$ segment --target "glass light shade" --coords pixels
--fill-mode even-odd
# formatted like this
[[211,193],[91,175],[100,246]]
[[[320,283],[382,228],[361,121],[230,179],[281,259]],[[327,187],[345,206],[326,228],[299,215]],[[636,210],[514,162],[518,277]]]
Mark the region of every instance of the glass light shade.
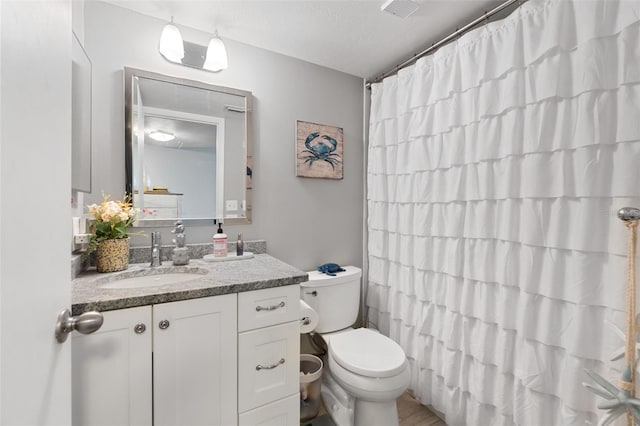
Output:
[[180,62],[184,56],[184,48],[182,36],[178,28],[171,24],[167,24],[163,30],[160,39],[159,50],[162,55],[167,59],[174,62]]
[[212,71],[219,71],[227,68],[228,66],[227,54],[226,49],[222,40],[217,37],[213,37],[210,41],[207,49],[206,58],[203,68]]
[[149,133],[149,137],[150,137],[155,140],[161,142],[167,142],[172,140],[175,139],[175,135],[172,133],[167,132],[159,130],[157,130]]

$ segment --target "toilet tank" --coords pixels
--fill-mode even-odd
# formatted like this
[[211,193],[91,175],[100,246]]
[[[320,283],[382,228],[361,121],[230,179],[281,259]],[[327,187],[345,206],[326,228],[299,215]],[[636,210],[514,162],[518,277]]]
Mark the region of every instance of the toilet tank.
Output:
[[315,271],[308,272],[309,280],[300,284],[301,292],[301,298],[318,313],[319,323],[313,332],[322,333],[331,332],[349,327],[355,323],[359,311],[360,299],[360,280],[362,273],[360,268],[353,266],[344,266],[345,272],[338,272],[335,277]]

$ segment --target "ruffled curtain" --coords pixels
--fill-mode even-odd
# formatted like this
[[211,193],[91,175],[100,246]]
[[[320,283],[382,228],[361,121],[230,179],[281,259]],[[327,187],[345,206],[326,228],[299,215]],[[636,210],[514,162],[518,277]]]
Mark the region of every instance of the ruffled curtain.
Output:
[[624,342],[606,325],[606,320],[624,329],[626,231],[614,214],[625,205],[640,207],[640,1],[555,1],[529,0],[507,18],[478,29],[372,87],[368,171],[368,315],[369,323],[402,344],[412,368],[411,388],[420,400],[444,413],[449,425],[581,425],[598,423],[597,398],[580,385],[589,380],[582,369],[591,368],[606,377],[617,377],[616,364],[608,360],[610,353]]

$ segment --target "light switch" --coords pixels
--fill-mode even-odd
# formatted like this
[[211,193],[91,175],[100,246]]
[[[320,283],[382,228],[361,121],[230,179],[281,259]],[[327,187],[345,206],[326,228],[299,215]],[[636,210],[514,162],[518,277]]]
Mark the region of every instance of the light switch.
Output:
[[238,209],[238,201],[236,200],[227,200],[226,203],[226,210],[229,211],[237,211]]

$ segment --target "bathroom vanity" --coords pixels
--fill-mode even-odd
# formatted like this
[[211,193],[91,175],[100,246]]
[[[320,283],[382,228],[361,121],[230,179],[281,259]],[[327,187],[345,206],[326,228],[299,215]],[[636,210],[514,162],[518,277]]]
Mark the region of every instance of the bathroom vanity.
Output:
[[[104,314],[104,324],[97,332],[87,335],[74,334],[72,338],[73,380],[73,425],[257,425],[262,424],[299,425],[299,283],[306,280],[307,274],[265,254],[259,254],[250,260],[208,263],[194,258],[187,267],[164,266],[150,269],[147,264],[131,265],[127,271],[110,274],[85,273],[73,281],[73,315],[96,309]],[[166,284],[163,276],[182,277],[183,282]],[[160,285],[153,284],[156,276]]]

